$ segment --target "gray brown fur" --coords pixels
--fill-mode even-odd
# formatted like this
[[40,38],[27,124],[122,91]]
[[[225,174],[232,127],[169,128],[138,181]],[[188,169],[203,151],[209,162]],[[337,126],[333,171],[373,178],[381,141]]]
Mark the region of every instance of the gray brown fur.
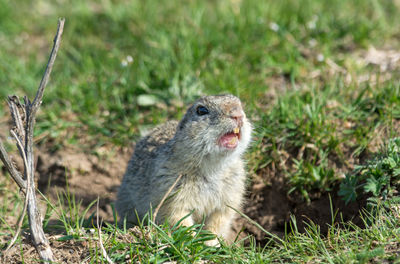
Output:
[[[206,228],[220,236],[227,238],[230,228],[230,224],[234,216],[234,211],[226,205],[240,209],[245,189],[245,173],[242,155],[250,143],[251,126],[243,112],[240,100],[232,95],[205,96],[198,100],[189,108],[181,121],[171,121],[157,127],[147,136],[140,140],[130,161],[119,190],[116,205],[117,210],[121,218],[126,217],[129,222],[137,223],[136,211],[140,218],[158,205],[164,195],[179,175],[183,175],[171,195],[161,207],[157,217],[158,223],[168,218],[170,224],[174,224],[186,215],[193,213],[181,223],[187,226],[200,223],[205,216]],[[231,131],[237,126],[238,121],[231,116],[237,113],[243,113],[243,119],[241,123],[241,137],[236,149],[226,149],[217,144],[221,136]],[[209,108],[209,114],[200,116],[195,111],[200,104]]]

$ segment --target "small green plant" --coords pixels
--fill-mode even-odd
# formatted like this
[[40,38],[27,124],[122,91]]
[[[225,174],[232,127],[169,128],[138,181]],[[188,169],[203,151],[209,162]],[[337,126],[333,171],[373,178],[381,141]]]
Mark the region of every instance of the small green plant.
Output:
[[394,198],[397,193],[397,188],[400,184],[400,138],[393,138],[388,141],[388,143],[383,146],[379,154],[365,165],[357,166],[352,173],[346,175],[346,177],[340,185],[339,195],[341,195],[346,202],[354,201],[361,193],[370,195],[370,201],[383,200],[383,201],[396,199]]
[[323,188],[325,190],[329,190],[329,186],[335,181],[335,174],[333,169],[329,168],[325,162],[321,164],[316,165],[310,162],[303,160],[298,161],[294,159],[295,167],[294,165],[295,171],[289,179],[289,183],[290,183],[292,187],[288,192],[291,193],[297,190],[309,203],[310,201],[309,191],[313,189],[315,190],[319,190]]

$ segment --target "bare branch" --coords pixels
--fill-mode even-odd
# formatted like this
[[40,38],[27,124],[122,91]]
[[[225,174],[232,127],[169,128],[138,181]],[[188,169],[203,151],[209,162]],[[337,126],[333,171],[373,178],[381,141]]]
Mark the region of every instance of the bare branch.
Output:
[[24,180],[23,179],[21,174],[15,167],[8,155],[0,138],[0,158],[11,176],[16,183],[17,183],[21,190],[25,193],[26,191],[26,181]]
[[[21,104],[19,99],[17,96],[13,95],[14,96],[8,96],[8,103],[14,124],[18,135],[23,141],[22,143],[24,143],[25,137],[24,123],[23,121],[26,117],[26,113],[25,109]],[[23,111],[22,112],[22,117],[21,115],[19,110]]]
[[54,261],[54,257],[49,243],[44,233],[42,223],[40,212],[37,206],[37,202],[35,192],[34,179],[34,168],[33,141],[33,127],[35,123],[36,114],[41,104],[44,91],[49,79],[60,44],[65,21],[65,19],[59,19],[57,32],[53,42],[53,46],[47,66],[34,100],[31,104],[26,96],[24,99],[26,110],[25,143],[25,152],[28,165],[25,169],[26,177],[32,177],[31,183],[27,188],[31,189],[29,193],[28,212],[28,216],[33,243],[41,258],[44,262]]
[[[20,233],[23,221],[26,213],[29,200],[30,193],[29,193],[31,189],[29,187],[26,194],[25,195],[24,206],[19,219],[18,222],[15,234],[5,251],[5,254],[8,254],[10,249],[11,249],[18,237]],[[26,156],[23,151],[24,149],[21,142],[15,132],[12,130],[11,132],[14,137],[17,141],[17,143],[19,146],[20,150],[22,153],[25,166],[26,168],[27,166]],[[31,185],[30,180],[31,182],[32,177],[27,177],[27,186]]]
[[63,32],[65,20],[64,18],[60,18],[58,22],[58,26],[56,35],[53,41],[53,46],[48,62],[46,69],[41,81],[36,95],[35,98],[32,103],[32,113],[34,116],[39,107],[42,101],[43,93],[44,95],[44,90],[48,82],[57,54],[61,41],[61,36]]
[[57,33],[54,39],[53,47],[50,56],[46,69],[39,86],[35,98],[32,103],[25,95],[23,106],[17,96],[9,96],[8,100],[14,126],[11,132],[17,142],[17,146],[24,163],[24,174],[26,181],[23,180],[21,176],[12,163],[0,140],[0,157],[13,178],[17,183],[26,193],[24,208],[18,224],[17,232],[8,247],[8,249],[12,247],[19,233],[22,220],[26,210],[28,213],[29,224],[32,241],[43,263],[49,263],[54,261],[54,257],[49,243],[44,233],[42,219],[37,204],[34,175],[33,133],[33,129],[35,122],[36,114],[41,104],[45,88],[48,82],[60,44],[65,20],[59,19],[58,24]]
[[[25,151],[24,153],[24,148],[22,143],[20,139],[14,130],[11,130],[11,133],[15,140],[16,140],[18,149],[19,149],[24,163],[25,168],[29,167],[28,166],[26,155]],[[28,175],[27,180],[28,183],[29,181],[30,175]],[[28,185],[29,187],[29,184]]]
[[65,21],[64,17],[58,20],[58,26],[56,35],[53,41],[53,47],[47,64],[46,69],[39,86],[35,98],[31,104],[28,98],[24,97],[26,108],[26,140],[25,151],[27,154],[28,161],[32,167],[32,171],[34,169],[33,164],[33,154],[31,157],[30,153],[33,153],[32,144],[33,146],[33,127],[35,123],[35,116],[42,102],[44,91],[49,79],[57,54],[61,41],[61,37],[63,30]]
[[153,221],[155,221],[158,213],[161,207],[169,195],[172,191],[173,189],[179,181],[183,175],[184,174],[180,174],[175,181],[164,195],[162,199],[156,208],[153,214]]

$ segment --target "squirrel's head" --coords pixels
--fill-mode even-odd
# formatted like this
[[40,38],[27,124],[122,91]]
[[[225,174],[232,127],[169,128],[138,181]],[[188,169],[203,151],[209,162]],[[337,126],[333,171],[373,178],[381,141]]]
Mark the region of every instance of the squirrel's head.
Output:
[[182,120],[180,121],[177,132],[180,139],[184,139],[184,143],[185,147],[190,148],[197,153],[200,152],[203,154],[224,154],[235,153],[240,154],[244,152],[250,141],[252,127],[250,123],[247,119],[242,107],[241,101],[236,97],[229,94],[224,95],[206,96],[199,99],[190,106]]

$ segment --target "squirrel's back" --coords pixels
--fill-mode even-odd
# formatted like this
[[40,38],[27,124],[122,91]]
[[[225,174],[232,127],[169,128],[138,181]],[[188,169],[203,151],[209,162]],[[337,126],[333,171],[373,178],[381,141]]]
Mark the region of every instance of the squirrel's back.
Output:
[[137,218],[133,213],[135,209],[140,217],[142,217],[146,214],[149,208],[150,194],[149,188],[151,188],[151,177],[149,177],[155,169],[154,164],[158,154],[160,153],[160,149],[165,146],[166,143],[172,139],[176,132],[178,121],[173,120],[158,126],[152,130],[136,144],[134,153],[130,160],[118,193],[116,205],[116,209],[121,216],[126,216],[128,221],[137,223]]

